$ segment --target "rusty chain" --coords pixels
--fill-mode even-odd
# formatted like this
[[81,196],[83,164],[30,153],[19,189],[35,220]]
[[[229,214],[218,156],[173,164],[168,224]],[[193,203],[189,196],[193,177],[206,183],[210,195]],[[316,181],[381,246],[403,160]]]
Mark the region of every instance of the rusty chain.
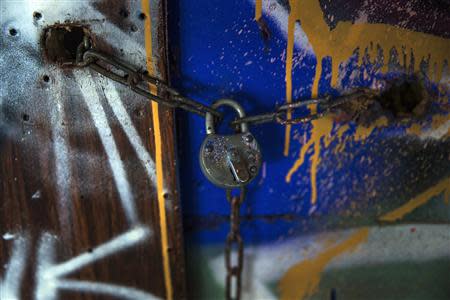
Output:
[[[106,77],[114,81],[129,87],[133,91],[145,97],[162,105],[172,108],[179,108],[199,115],[204,117],[208,111],[216,118],[221,119],[222,115],[219,111],[197,101],[181,95],[178,91],[174,89],[162,80],[150,75],[142,69],[111,56],[93,49],[88,38],[87,38],[78,46],[77,50],[75,66],[82,67],[88,67]],[[297,101],[279,106],[272,112],[237,118],[231,122],[232,127],[242,123],[246,123],[255,125],[264,123],[293,124],[305,123],[322,117],[327,114],[333,109],[347,102],[357,100],[363,97],[369,97],[373,95],[374,91],[362,87],[347,94],[335,98],[328,96],[320,98]],[[315,105],[315,112],[312,114],[308,108]],[[154,92],[150,89],[150,85],[155,86],[157,90]],[[295,113],[300,114],[300,116],[292,117]]]
[[[244,258],[243,260],[243,241],[239,231],[240,225],[240,209],[241,205],[245,199],[246,193],[245,187],[241,187],[239,196],[232,196],[232,191],[227,189],[226,194],[227,199],[231,206],[230,223],[230,230],[226,240],[225,253],[225,265],[227,273],[226,276],[226,300],[234,299],[239,300],[241,293],[241,281]],[[232,257],[233,249],[237,252],[236,264],[233,264]]]

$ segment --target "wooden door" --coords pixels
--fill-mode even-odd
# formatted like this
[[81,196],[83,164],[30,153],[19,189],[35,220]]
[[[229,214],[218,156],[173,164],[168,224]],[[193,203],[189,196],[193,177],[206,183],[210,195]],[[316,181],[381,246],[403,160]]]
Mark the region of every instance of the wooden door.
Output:
[[[139,66],[147,67],[149,73],[166,78],[165,2],[161,0],[53,1],[36,2],[24,1],[1,1],[1,26],[0,151],[0,299],[122,299],[185,298],[182,232],[176,174],[174,118],[173,111],[157,105],[89,69],[64,68],[50,60],[44,49],[45,31],[56,24],[83,26],[92,37],[97,49]],[[70,43],[71,36],[66,36],[63,43]]]

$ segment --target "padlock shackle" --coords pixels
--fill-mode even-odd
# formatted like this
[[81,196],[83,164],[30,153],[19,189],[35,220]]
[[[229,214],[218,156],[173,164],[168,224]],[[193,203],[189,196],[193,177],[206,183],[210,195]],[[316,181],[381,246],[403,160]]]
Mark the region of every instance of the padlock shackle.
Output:
[[[238,114],[240,118],[242,118],[246,116],[245,112],[243,108],[240,104],[235,101],[231,99],[219,99],[213,103],[211,107],[214,109],[216,109],[221,106],[228,106],[233,108]],[[215,132],[214,121],[214,117],[210,112],[206,112],[205,121],[206,128],[206,132],[209,136],[209,134],[214,134]],[[241,123],[241,132],[243,133],[248,132],[248,124],[246,123]]]

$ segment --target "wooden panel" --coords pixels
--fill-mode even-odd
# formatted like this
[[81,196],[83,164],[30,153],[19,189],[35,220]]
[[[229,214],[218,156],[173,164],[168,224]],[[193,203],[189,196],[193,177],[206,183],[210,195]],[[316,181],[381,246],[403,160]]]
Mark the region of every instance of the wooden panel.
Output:
[[[165,3],[159,1],[143,2],[123,0],[109,1],[59,2],[50,0],[44,3],[6,2],[2,5],[2,38],[0,123],[0,267],[0,299],[108,299],[112,297],[125,299],[184,298],[184,269],[182,235],[175,165],[174,115],[172,111],[152,105],[145,99],[89,70],[62,69],[47,62],[43,56],[40,40],[45,27],[58,22],[75,22],[87,25],[97,41],[98,48],[137,65],[146,66],[145,56],[153,53],[149,60],[149,71],[165,78]],[[149,44],[157,51],[145,51]]]

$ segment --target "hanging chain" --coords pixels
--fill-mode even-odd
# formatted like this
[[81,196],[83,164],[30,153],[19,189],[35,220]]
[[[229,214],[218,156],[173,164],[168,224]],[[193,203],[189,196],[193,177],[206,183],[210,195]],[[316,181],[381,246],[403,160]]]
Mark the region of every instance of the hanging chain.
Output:
[[[225,265],[227,273],[226,276],[226,299],[229,300],[234,299],[239,300],[241,293],[241,281],[243,265],[243,241],[239,231],[240,225],[240,209],[241,205],[245,199],[246,193],[245,187],[241,187],[239,196],[232,196],[231,190],[226,190],[226,197],[231,206],[230,223],[230,230],[226,240],[225,253]],[[232,255],[235,250],[237,254],[235,263],[233,265]]]
[[[179,108],[199,115],[204,117],[208,111],[215,117],[220,119],[223,115],[218,111],[197,101],[184,96],[164,82],[157,78],[148,74],[142,69],[120,60],[104,53],[92,49],[88,37],[78,46],[77,51],[75,66],[82,67],[89,67],[93,70],[114,81],[127,86],[133,91],[145,97],[162,105],[172,108]],[[265,123],[292,124],[305,123],[322,117],[330,112],[334,108],[351,101],[355,101],[366,99],[375,95],[375,91],[365,88],[359,88],[347,94],[335,98],[328,96],[321,98],[297,101],[279,106],[272,112],[239,118],[235,119],[230,125],[234,126],[244,123],[255,125]],[[310,113],[310,109],[305,109],[312,105],[316,107],[314,113]],[[153,93],[150,88],[150,84],[157,88],[157,92]],[[301,116],[291,117],[296,114]]]

